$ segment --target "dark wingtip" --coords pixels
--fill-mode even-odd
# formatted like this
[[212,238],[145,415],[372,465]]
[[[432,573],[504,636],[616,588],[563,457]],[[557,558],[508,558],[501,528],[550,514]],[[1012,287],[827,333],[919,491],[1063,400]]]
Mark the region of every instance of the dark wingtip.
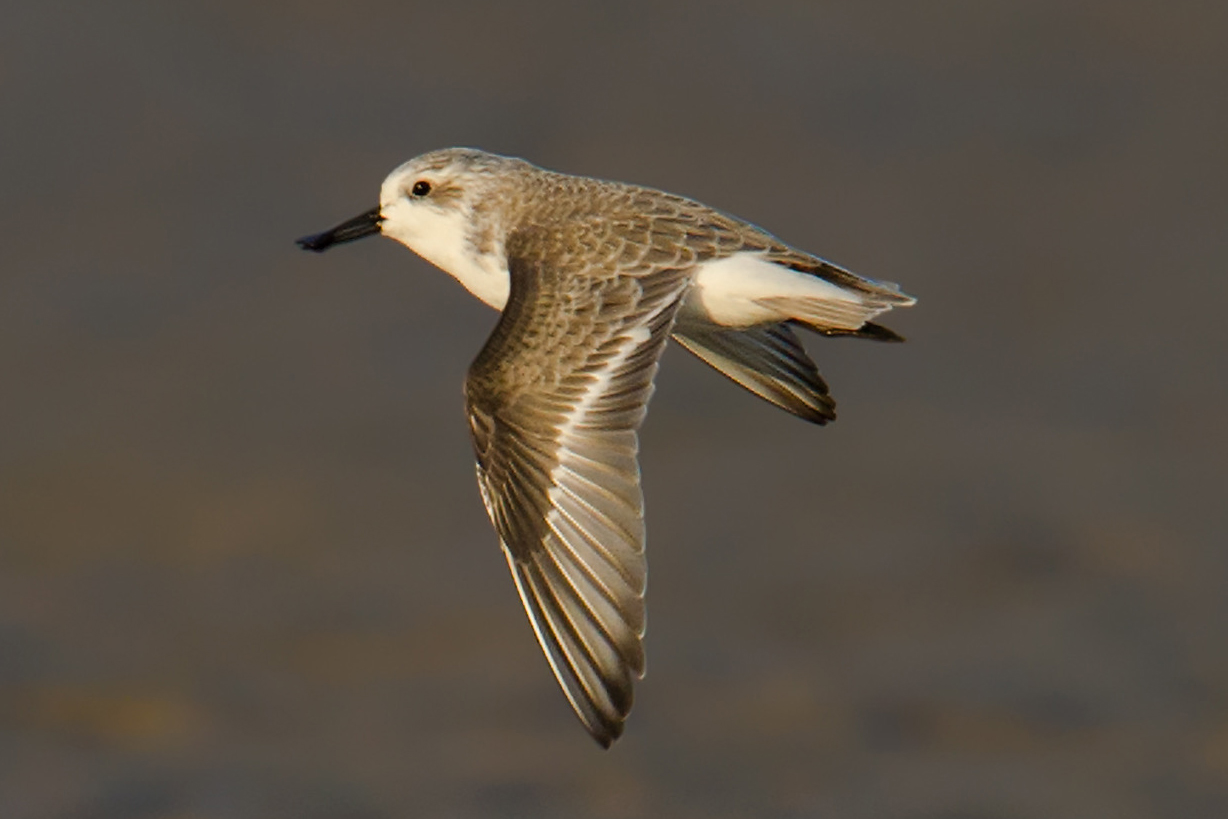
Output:
[[295,242],[301,249],[318,253],[320,253],[327,249],[332,243],[328,234],[330,232],[325,232],[302,237],[295,240]]
[[616,740],[620,738],[624,731],[625,723],[622,718],[617,719],[602,718],[598,724],[590,724],[588,721],[581,719],[591,738],[604,750],[609,750]]
[[782,409],[800,419],[818,426],[823,426],[836,420],[836,403],[828,394],[810,395],[807,401],[798,400],[786,402],[773,402]]
[[830,409],[825,411],[813,411],[804,414],[800,412],[794,412],[793,414],[802,419],[818,426],[824,426],[836,420],[836,415],[834,409]]

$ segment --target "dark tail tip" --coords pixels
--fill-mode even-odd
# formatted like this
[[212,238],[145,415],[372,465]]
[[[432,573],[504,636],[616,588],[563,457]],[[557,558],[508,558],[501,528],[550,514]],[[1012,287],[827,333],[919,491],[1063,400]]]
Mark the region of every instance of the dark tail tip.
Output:
[[900,343],[906,340],[903,336],[884,326],[870,322],[866,322],[854,335],[855,337],[894,343]]
[[886,327],[868,321],[856,330],[848,330],[817,327],[806,323],[800,323],[808,329],[827,337],[845,337],[860,338],[884,342],[898,343],[906,341],[904,337]]

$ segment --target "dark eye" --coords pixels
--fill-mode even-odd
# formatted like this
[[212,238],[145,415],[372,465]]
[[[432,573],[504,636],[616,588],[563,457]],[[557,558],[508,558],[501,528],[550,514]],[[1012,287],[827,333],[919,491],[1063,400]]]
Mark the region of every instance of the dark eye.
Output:
[[416,197],[423,197],[429,194],[431,190],[431,186],[430,183],[424,180],[420,180],[415,182],[411,190],[412,195]]

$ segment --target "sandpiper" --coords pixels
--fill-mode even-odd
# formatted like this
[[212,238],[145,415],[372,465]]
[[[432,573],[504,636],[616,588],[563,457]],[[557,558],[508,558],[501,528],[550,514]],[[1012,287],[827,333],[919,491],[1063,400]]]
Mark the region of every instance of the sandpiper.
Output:
[[468,372],[465,394],[481,493],[532,627],[563,692],[590,734],[605,748],[620,736],[633,700],[633,681],[643,676],[646,566],[637,440],[663,347],[670,336],[737,384],[816,425],[835,420],[834,400],[793,329],[801,326],[823,335],[902,340],[871,320],[890,309],[915,303],[894,284],[869,280],[785,244],[762,229],[686,198],[643,187],[552,172],[519,160],[461,147],[427,153],[401,165],[383,181],[378,206],[332,229],[297,241],[313,252],[379,232],[402,243],[458,280],[468,291],[503,314]]

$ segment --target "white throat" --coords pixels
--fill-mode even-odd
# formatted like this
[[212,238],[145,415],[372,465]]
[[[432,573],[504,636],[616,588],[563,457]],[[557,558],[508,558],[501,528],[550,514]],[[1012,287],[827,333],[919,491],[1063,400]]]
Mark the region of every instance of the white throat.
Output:
[[429,205],[395,202],[382,208],[382,233],[400,242],[453,277],[478,299],[497,310],[502,310],[509,298],[510,277],[501,243],[488,253],[480,253],[469,238],[469,218],[462,210],[437,208]]

